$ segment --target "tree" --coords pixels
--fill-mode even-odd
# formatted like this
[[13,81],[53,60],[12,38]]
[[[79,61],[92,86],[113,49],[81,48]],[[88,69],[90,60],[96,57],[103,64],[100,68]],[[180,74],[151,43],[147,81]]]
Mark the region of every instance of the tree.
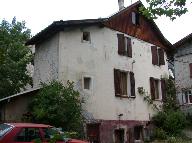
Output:
[[187,8],[186,4],[186,0],[146,0],[146,2],[147,2],[149,6],[145,8],[144,7],[140,7],[140,10],[143,14],[144,15],[149,18],[155,19],[159,16],[166,15],[164,16],[170,17],[171,21],[172,20],[176,19],[177,16],[181,16],[181,15],[186,13],[188,11]]
[[6,20],[2,20],[0,24],[0,98],[11,95],[17,93],[28,84],[32,81],[30,76],[26,68],[28,63],[32,60],[32,55],[30,49],[27,47],[25,45],[26,40],[30,38],[30,30],[25,27],[25,22],[17,22],[15,17],[14,19],[13,17],[12,23],[7,22]]
[[165,87],[166,94],[165,99],[163,102],[163,107],[162,111],[160,111],[153,117],[153,121],[154,123],[158,128],[159,129],[163,129],[161,130],[165,131],[166,135],[171,136],[176,136],[180,134],[181,134],[182,129],[184,129],[187,123],[186,117],[185,117],[184,113],[182,113],[180,109],[176,100],[176,91],[174,79],[173,79],[170,77],[169,79],[165,79],[166,86]]
[[33,122],[43,123],[48,124],[50,124],[57,127],[61,127],[66,131],[78,131],[80,130],[82,126],[83,118],[81,112],[82,111],[80,98],[79,93],[79,92],[74,90],[73,83],[69,82],[68,81],[65,87],[61,82],[55,81],[53,81],[47,84],[45,83],[42,84],[42,88],[37,96],[35,97],[30,106],[29,109],[33,117]]

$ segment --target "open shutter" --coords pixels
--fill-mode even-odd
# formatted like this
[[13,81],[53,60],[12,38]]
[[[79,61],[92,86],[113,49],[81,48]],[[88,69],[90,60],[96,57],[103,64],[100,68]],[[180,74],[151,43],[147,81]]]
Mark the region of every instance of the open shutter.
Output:
[[152,64],[154,65],[158,65],[158,59],[157,50],[157,46],[151,46],[152,58]]
[[125,39],[123,34],[117,34],[118,40],[118,54],[121,55],[125,55]]
[[161,87],[162,97],[163,103],[166,99],[166,86],[165,79],[161,79]]
[[190,78],[192,78],[192,63],[190,63],[189,66],[190,74]]
[[115,96],[120,96],[120,71],[116,69],[114,69],[114,80],[115,92]]
[[135,80],[134,73],[132,72],[130,72],[130,76],[131,90],[131,97],[135,97]]
[[155,98],[155,87],[154,83],[155,81],[153,77],[150,77],[150,85],[151,95],[151,99],[154,100]]
[[132,57],[132,47],[131,38],[127,37],[126,40],[127,38],[127,55],[128,57]]
[[164,50],[160,48],[159,50],[158,48],[159,60],[159,65],[165,65],[164,54]]

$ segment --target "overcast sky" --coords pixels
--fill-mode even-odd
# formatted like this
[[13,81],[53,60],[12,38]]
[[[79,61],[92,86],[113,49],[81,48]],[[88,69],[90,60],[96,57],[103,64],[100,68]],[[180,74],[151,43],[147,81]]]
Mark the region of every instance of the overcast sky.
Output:
[[[34,35],[42,30],[49,25],[54,21],[62,20],[87,19],[104,18],[109,16],[113,14],[118,11],[118,0],[0,0],[0,20],[5,19],[9,21],[15,16],[19,22],[23,20],[26,22],[26,26],[31,29],[32,35]],[[188,13],[178,18],[172,22],[169,18],[163,18],[161,17],[157,20],[155,20],[156,23],[165,37],[172,43],[176,42],[188,34],[192,33],[192,9],[189,9]],[[125,6],[131,5],[131,0],[125,0]],[[136,2],[136,0],[132,0],[132,2]],[[191,7],[192,5],[188,6]]]

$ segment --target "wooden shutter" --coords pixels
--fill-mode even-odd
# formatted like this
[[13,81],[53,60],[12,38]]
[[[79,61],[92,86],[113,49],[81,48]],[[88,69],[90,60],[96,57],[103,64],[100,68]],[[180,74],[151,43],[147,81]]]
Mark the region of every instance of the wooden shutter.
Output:
[[131,91],[131,96],[134,97],[135,97],[135,80],[134,73],[132,72],[130,72],[130,77]]
[[159,60],[159,65],[165,65],[164,54],[164,50],[160,48],[159,50],[158,48]]
[[127,42],[127,56],[132,58],[132,47],[131,38],[128,37],[126,38]]
[[127,131],[127,139],[128,143],[134,143],[134,128],[132,127],[133,128],[128,128]]
[[190,78],[192,78],[192,63],[189,64],[190,74]]
[[161,79],[161,87],[162,97],[162,101],[165,101],[166,99],[166,86],[165,79]]
[[150,77],[150,85],[151,95],[151,99],[154,100],[155,98],[155,84],[154,86],[155,81],[153,77]]
[[118,40],[118,54],[121,55],[125,55],[125,39],[123,34],[117,34]]
[[157,48],[156,46],[151,46],[152,58],[152,64],[154,65],[158,65],[158,61]]
[[120,96],[120,71],[116,69],[114,69],[114,84],[115,88],[114,86],[115,90],[115,96]]

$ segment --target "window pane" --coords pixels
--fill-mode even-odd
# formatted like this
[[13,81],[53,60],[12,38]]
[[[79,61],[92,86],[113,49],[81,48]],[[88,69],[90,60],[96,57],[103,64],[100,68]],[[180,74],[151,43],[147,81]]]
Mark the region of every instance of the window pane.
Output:
[[88,89],[88,91],[91,87],[91,78],[89,77],[84,77],[84,89]]
[[20,132],[16,138],[16,141],[21,142],[31,142],[35,140],[36,139],[40,139],[39,129],[37,128],[23,128]]
[[0,124],[0,138],[12,129],[13,127],[7,124]]

